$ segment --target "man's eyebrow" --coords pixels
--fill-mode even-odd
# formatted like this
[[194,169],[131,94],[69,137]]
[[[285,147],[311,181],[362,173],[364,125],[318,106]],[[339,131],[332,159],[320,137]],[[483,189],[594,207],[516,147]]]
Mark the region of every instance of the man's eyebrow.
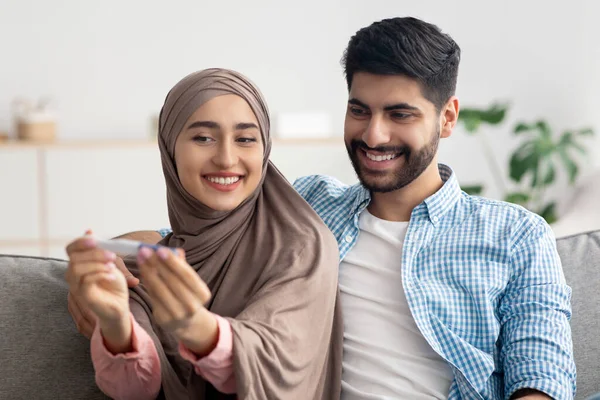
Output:
[[384,109],[386,111],[404,110],[415,111],[420,111],[420,109],[407,103],[398,103],[393,105],[385,106]]
[[348,101],[348,104],[351,104],[359,106],[366,109],[370,109],[370,107],[366,104],[355,98],[353,98]]
[[[421,110],[417,107],[404,102],[390,105],[384,107],[384,111],[406,110],[413,111],[419,111]],[[348,104],[353,104],[368,110],[371,108],[366,104],[355,98],[353,98],[348,101]]]

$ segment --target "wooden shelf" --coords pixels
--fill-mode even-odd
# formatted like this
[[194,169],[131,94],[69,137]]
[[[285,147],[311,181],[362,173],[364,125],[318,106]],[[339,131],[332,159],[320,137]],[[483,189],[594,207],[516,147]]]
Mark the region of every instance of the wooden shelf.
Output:
[[[128,139],[120,140],[116,139],[102,140],[94,139],[92,140],[66,140],[47,143],[42,143],[11,140],[0,143],[0,149],[7,148],[11,149],[16,148],[75,148],[122,147],[147,147],[156,146],[157,142],[153,140],[135,139]],[[339,145],[343,144],[343,136],[337,137],[309,138],[273,138],[273,144],[289,145],[291,144],[308,145],[312,144],[319,145],[327,145],[331,144]]]

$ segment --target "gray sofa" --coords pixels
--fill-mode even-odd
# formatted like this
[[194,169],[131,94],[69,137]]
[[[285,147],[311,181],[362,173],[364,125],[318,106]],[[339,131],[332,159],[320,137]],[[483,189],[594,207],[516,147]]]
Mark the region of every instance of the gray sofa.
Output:
[[[2,357],[0,364],[0,399],[13,400],[50,399],[80,399],[93,400],[106,398],[95,386],[93,369],[90,361],[88,340],[78,334],[67,311],[66,304],[67,287],[64,281],[65,262],[61,260],[0,255],[0,353]],[[576,361],[578,369],[578,400],[600,391],[600,294],[600,230],[589,233],[570,236],[557,241],[567,280],[573,288],[573,314],[572,324]]]

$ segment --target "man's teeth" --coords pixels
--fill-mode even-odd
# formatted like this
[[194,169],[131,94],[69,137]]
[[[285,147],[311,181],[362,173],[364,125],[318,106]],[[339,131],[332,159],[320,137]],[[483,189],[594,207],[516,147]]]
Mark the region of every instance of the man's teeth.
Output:
[[371,160],[376,161],[385,161],[390,160],[397,157],[399,155],[397,154],[377,155],[369,154],[371,153],[366,152],[367,157]]
[[214,183],[216,183],[222,185],[229,185],[235,183],[239,181],[240,177],[229,177],[225,178],[221,177],[207,177],[208,180]]

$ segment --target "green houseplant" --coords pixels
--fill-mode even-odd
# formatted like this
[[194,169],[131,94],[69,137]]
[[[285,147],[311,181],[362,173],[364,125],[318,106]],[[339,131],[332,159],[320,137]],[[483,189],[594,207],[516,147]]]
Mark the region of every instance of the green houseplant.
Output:
[[[486,157],[495,184],[502,194],[503,200],[521,205],[542,216],[549,224],[557,221],[556,208],[556,201],[548,197],[549,188],[557,182],[557,172],[561,170],[566,173],[570,185],[574,184],[580,171],[577,161],[578,157],[587,154],[586,148],[581,144],[581,139],[595,134],[591,128],[564,131],[559,136],[554,133],[547,122],[543,119],[531,122],[518,122],[512,130],[512,134],[520,138],[521,142],[511,155],[509,161],[509,179],[512,183],[511,188],[506,184],[497,160],[486,137],[479,129],[485,125],[501,125],[505,120],[509,108],[508,104],[496,103],[486,109],[468,108],[460,110],[459,121],[467,133],[478,137]],[[462,187],[465,192],[476,195],[484,193],[485,188],[483,184]]]

